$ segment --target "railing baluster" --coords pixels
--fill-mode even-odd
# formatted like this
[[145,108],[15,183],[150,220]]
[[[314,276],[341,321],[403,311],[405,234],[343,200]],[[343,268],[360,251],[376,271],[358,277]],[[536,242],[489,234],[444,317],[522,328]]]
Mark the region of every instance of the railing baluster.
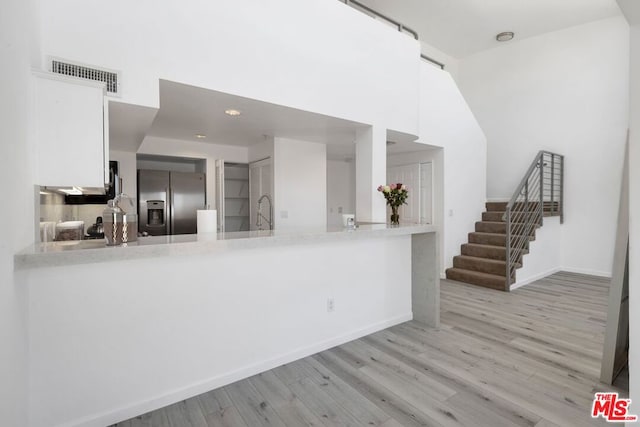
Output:
[[560,215],[560,223],[562,224],[564,221],[564,156],[560,156],[560,199],[559,203]]
[[506,212],[506,235],[505,248],[506,252],[505,257],[506,263],[505,291],[509,291],[511,283],[511,230],[510,232],[511,224],[511,208],[507,205]]
[[[512,278],[515,274],[515,266],[522,254],[523,250],[527,248],[530,237],[535,231],[537,225],[543,226],[545,211],[545,202],[548,198],[550,215],[559,215],[561,223],[563,222],[564,174],[564,156],[545,151],[540,151],[530,166],[506,207],[503,219],[506,223],[505,262],[506,275],[505,290],[509,292]],[[558,185],[557,180],[556,174],[560,175]],[[544,163],[550,159],[550,163]]]
[[551,179],[550,192],[550,200],[551,206],[550,208],[552,215],[554,212],[557,213],[557,209],[555,209],[554,202],[554,194],[555,190],[554,185],[555,171],[556,173],[555,166],[555,155],[551,155],[551,174],[550,181]]
[[543,175],[544,169],[544,155],[545,154],[541,153],[540,157],[539,180],[540,178],[539,211],[539,225],[541,226],[543,225],[544,209],[544,173]]

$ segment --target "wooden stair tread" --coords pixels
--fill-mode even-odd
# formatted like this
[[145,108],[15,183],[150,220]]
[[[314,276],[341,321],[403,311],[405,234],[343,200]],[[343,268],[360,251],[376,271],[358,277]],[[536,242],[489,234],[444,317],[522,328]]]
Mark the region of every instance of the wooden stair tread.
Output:
[[[473,256],[465,255],[454,256],[453,263],[454,268],[459,268],[471,271],[497,275],[504,277],[506,276],[506,261],[504,260]],[[515,261],[512,265],[516,268],[520,268],[522,265]]]
[[[489,235],[502,236],[506,237],[506,234],[504,233],[499,233],[481,232],[477,232],[473,231],[475,232],[469,232],[472,233],[484,235]],[[516,237],[521,235],[518,235],[512,234],[512,237]],[[534,238],[531,240],[535,240],[535,236],[529,236]]]
[[471,261],[481,262],[485,262],[487,263],[500,265],[504,266],[506,263],[506,261],[487,258],[479,257],[464,255],[458,255],[453,258],[459,258]]
[[[522,221],[539,218],[536,211],[539,215],[540,202],[517,202],[511,212],[510,233],[510,241],[507,241],[507,225],[503,218],[505,214],[508,202],[485,202],[486,211],[482,213],[481,221],[475,222],[474,231],[468,232],[468,242],[461,245],[460,254],[453,258],[453,267],[446,270],[446,278],[499,290],[505,290],[505,284],[508,279],[511,284],[515,282],[515,269],[522,267],[523,256],[529,253],[528,242],[536,240],[535,231],[541,225],[536,223],[533,227]],[[511,272],[511,277],[507,279],[506,265],[507,245],[526,246],[521,249],[510,248],[510,252],[514,268]],[[558,206],[557,202],[542,202],[542,210],[545,217],[560,214],[555,212]],[[532,233],[527,236],[524,231]]]
[[453,267],[446,270],[446,279],[459,281],[484,287],[499,290],[505,290],[506,278],[502,276],[486,273],[468,270]]
[[[506,251],[506,247],[502,246],[487,245],[478,243],[464,243],[463,245],[474,247],[490,249],[501,249],[505,251]],[[525,254],[529,253],[529,249],[521,249],[519,250],[525,253]],[[513,249],[512,247],[512,251],[518,251],[518,249]]]
[[[495,233],[483,232],[479,232],[473,231],[475,232],[471,232],[468,234],[474,234],[479,236],[496,237],[502,237],[506,239],[506,234],[504,233]],[[529,236],[528,236],[530,241],[535,241],[535,235],[531,235]],[[512,239],[521,237],[521,235],[511,235]]]

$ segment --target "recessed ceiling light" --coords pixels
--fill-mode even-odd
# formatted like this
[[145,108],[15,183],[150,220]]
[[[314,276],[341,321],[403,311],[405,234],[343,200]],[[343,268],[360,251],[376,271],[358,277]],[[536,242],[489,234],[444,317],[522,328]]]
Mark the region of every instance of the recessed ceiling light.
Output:
[[232,116],[237,116],[241,115],[241,111],[234,109],[227,109],[226,111],[225,109],[225,114]]
[[500,42],[503,42],[512,40],[514,37],[514,32],[502,32],[496,35],[496,40]]
[[207,136],[203,134],[195,134],[194,136],[198,139],[205,139]]

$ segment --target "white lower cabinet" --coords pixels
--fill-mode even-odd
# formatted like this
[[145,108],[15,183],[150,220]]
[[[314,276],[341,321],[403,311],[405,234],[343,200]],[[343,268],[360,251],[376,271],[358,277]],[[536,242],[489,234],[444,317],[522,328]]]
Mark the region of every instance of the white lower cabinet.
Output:
[[33,97],[35,152],[37,161],[36,170],[36,184],[43,186],[58,186],[103,187],[108,180],[108,127],[105,98],[105,87],[103,83],[67,77],[51,73],[34,72]]

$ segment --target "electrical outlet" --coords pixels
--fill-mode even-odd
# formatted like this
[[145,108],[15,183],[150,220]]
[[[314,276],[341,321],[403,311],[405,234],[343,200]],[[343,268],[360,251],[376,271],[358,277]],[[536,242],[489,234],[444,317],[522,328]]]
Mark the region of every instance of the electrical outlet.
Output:
[[341,214],[343,213],[343,207],[341,206],[339,207],[338,208],[338,213]]
[[454,212],[453,209],[450,209],[449,211],[449,215],[450,217],[454,216]]
[[288,219],[288,211],[282,210],[284,211],[280,211],[280,217],[283,219]]
[[327,312],[334,312],[335,310],[335,303],[333,298],[328,298],[327,301]]

